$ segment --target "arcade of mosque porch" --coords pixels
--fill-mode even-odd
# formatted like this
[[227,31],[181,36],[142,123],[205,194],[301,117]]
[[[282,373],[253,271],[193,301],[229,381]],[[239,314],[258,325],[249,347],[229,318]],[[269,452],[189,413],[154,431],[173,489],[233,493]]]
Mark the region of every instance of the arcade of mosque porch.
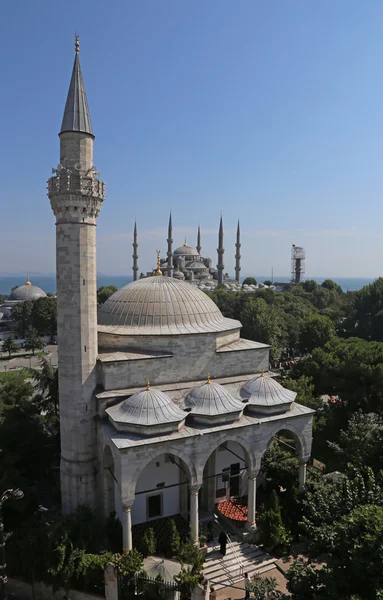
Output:
[[[142,467],[137,470],[134,492],[128,500],[121,500],[118,478],[115,474],[113,455],[108,445],[104,452],[104,504],[106,516],[115,510],[123,525],[123,548],[128,551],[132,549],[132,526],[153,521],[158,519],[180,515],[189,523],[192,541],[197,545],[199,541],[199,529],[200,513],[212,515],[221,502],[239,498],[247,502],[247,510],[243,511],[247,518],[245,528],[250,531],[256,527],[256,496],[262,455],[254,456],[235,440],[221,443],[210,455],[203,468],[203,473],[198,474],[198,470],[192,467],[191,460],[188,465],[177,453],[161,453],[147,461],[143,452]],[[302,441],[296,436],[296,447],[299,457],[299,487],[301,491],[305,485],[307,456],[303,454]],[[268,441],[268,447],[274,438],[274,436]]]

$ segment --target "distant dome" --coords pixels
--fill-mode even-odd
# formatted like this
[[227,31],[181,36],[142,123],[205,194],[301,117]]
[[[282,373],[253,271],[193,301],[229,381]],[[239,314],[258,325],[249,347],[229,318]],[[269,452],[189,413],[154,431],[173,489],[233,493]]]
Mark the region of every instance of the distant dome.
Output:
[[287,411],[296,398],[296,392],[286,389],[272,377],[266,376],[262,374],[250,380],[243,385],[240,392],[242,398],[247,399],[250,412],[256,412],[266,414],[274,414]]
[[207,268],[204,264],[203,262],[194,261],[192,262],[187,264],[187,268],[190,269],[196,269],[205,271]]
[[28,278],[26,283],[23,285],[18,287],[12,291],[8,299],[8,300],[13,301],[33,301],[38,299],[42,297],[46,297],[46,293],[42,289],[37,286],[32,285]]
[[205,423],[212,422],[232,421],[238,418],[240,414],[244,409],[244,404],[240,401],[234,398],[225,387],[214,382],[211,382],[209,377],[207,383],[201,385],[191,390],[185,400],[185,406],[190,409],[190,413],[199,421]]
[[182,255],[187,255],[198,256],[199,254],[196,248],[194,248],[188,245],[185,240],[185,242],[182,246],[175,249],[174,254],[175,256]]
[[225,331],[241,327],[240,322],[224,317],[215,303],[205,294],[187,282],[164,276],[153,276],[134,281],[116,292],[104,303],[99,312],[98,319],[101,331],[107,333],[114,333],[113,327],[118,328],[115,333],[130,335],[160,335],[205,333]]
[[180,271],[178,270],[173,272],[173,277],[180,280],[184,280],[185,278],[184,274]]
[[147,389],[136,393],[119,405],[106,409],[106,411],[110,418],[116,429],[124,431],[128,430],[147,435],[160,434],[167,433],[178,430],[180,426],[186,418],[186,413],[177,407],[172,400],[161,391],[150,388],[148,383]]

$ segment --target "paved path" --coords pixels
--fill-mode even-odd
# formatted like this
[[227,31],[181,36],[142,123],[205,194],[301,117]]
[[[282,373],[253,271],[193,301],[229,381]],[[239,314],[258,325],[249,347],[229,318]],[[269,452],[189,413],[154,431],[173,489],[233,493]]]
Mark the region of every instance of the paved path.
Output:
[[[0,372],[21,369],[26,367],[30,367],[35,368],[39,366],[39,356],[19,357],[16,356],[11,358],[10,360],[0,361]],[[51,362],[52,366],[57,366],[57,346],[53,345],[49,345],[47,348],[48,352],[47,357]],[[4,353],[1,355],[4,356]]]

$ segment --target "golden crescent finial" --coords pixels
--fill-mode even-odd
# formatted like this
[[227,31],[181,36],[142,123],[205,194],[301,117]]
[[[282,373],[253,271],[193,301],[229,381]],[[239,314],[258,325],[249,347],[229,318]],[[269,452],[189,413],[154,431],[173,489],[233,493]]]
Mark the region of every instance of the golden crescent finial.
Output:
[[262,368],[261,376],[264,377],[264,368]]
[[146,390],[149,391],[150,391],[150,383],[149,379],[147,379],[146,384]]
[[28,274],[27,279],[27,280],[25,284],[26,285],[31,285],[30,279]]
[[157,269],[155,273],[156,276],[161,276],[162,274],[162,272],[160,266],[160,252],[161,251],[157,250]]
[[188,245],[187,242],[187,240],[185,236],[185,240],[183,245],[184,247]]
[[79,53],[79,47],[80,45],[79,40],[79,36],[76,32],[75,35],[75,52],[77,56]]
[[211,382],[211,378],[210,373],[208,373],[207,378],[207,384],[210,384]]

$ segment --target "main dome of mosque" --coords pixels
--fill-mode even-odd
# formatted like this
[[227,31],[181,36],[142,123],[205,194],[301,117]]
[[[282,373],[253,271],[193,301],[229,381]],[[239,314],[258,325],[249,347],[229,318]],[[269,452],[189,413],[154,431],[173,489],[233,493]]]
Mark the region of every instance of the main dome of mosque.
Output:
[[217,306],[206,294],[187,282],[164,276],[154,276],[138,280],[127,285],[115,292],[104,304],[99,311],[98,322],[102,331],[113,332],[113,328],[118,328],[118,332],[127,335],[157,335],[207,333],[231,330],[242,326],[238,321],[225,318]]
[[199,253],[198,253],[197,249],[192,247],[186,243],[186,240],[185,243],[181,246],[175,249],[174,254],[176,256],[181,255],[185,255],[198,256]]

